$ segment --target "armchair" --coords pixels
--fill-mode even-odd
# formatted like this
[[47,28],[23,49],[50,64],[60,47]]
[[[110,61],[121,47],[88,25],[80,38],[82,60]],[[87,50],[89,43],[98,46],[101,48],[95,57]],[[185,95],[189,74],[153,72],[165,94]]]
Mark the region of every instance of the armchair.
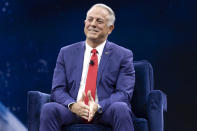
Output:
[[[134,61],[134,66],[136,73],[136,80],[134,92],[133,97],[131,102],[132,106],[132,110],[136,116],[137,117],[133,120],[135,131],[163,131],[164,129],[164,119],[163,112],[168,110],[167,109],[167,97],[162,91],[153,89],[154,85],[153,86],[154,81],[153,74],[153,70],[151,65],[148,61],[144,60],[142,61]],[[50,95],[48,94],[42,93],[38,91],[29,91],[28,94],[27,114],[28,118],[28,130],[31,131],[39,131],[40,116],[40,112],[42,107],[44,103],[50,102]],[[73,125],[62,127],[62,131],[93,131],[91,130],[98,131],[112,131],[111,127],[107,127],[103,125],[89,124],[73,124]]]

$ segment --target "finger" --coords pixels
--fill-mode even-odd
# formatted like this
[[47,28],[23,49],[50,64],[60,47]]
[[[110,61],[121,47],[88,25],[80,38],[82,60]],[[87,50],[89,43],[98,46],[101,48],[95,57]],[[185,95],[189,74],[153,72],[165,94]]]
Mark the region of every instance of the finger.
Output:
[[89,115],[89,110],[85,109],[84,108],[81,112],[83,113],[81,114],[87,114],[88,117]]
[[85,92],[82,92],[82,96],[80,100],[80,101],[84,101],[86,96]]
[[83,103],[83,104],[80,105],[82,109],[88,110],[88,113],[90,109],[89,106]]
[[96,111],[97,111],[97,106],[99,105],[95,104],[91,106],[90,107],[89,118],[90,122],[92,120],[94,116]]
[[88,96],[89,101],[94,101],[94,100],[91,94],[91,93],[90,89],[87,94]]
[[90,108],[88,121],[91,121],[94,116],[94,113],[93,108]]
[[85,115],[81,115],[83,114],[80,115],[78,116],[88,121],[89,116]]
[[86,120],[88,120],[90,118],[86,116],[79,116],[82,118]]
[[80,116],[87,117],[88,119],[89,115],[89,112],[84,112],[80,114]]
[[91,121],[92,120],[94,115],[91,113],[90,112],[88,119],[88,121]]
[[76,114],[81,117],[84,116],[89,117],[89,112],[87,110],[79,109],[81,110],[77,110]]
[[88,121],[88,122],[92,120],[92,116],[90,115],[89,114]]

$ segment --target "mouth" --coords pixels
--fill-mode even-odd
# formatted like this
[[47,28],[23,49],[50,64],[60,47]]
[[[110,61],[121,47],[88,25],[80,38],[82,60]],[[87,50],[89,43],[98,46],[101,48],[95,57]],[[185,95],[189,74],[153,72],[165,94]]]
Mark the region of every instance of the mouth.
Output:
[[100,31],[93,29],[88,29],[89,32],[96,33]]

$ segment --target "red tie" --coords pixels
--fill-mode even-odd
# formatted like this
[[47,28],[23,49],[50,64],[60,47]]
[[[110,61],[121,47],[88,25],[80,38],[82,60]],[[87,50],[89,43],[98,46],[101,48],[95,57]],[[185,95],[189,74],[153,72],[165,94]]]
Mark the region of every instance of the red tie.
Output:
[[87,94],[88,90],[92,91],[91,92],[91,94],[94,100],[95,100],[96,84],[97,78],[98,62],[97,51],[96,49],[92,49],[91,53],[93,53],[91,57],[91,58],[88,71],[86,82],[85,91],[86,96],[85,99],[85,104],[88,105],[88,101],[89,101]]

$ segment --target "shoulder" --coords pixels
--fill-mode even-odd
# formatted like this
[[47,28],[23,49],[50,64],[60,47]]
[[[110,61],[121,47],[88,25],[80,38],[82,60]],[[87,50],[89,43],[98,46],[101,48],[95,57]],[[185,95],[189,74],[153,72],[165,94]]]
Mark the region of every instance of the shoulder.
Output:
[[79,41],[81,42],[75,42],[77,43],[70,44],[61,48],[59,53],[61,54],[65,54],[66,55],[67,54],[76,53],[77,49],[83,49],[84,45],[84,41]]
[[64,51],[70,51],[74,50],[78,48],[80,48],[84,46],[84,41],[80,41],[80,42],[73,43],[63,47],[59,50]]
[[107,43],[111,49],[112,49],[115,54],[124,55],[133,55],[133,54],[132,50],[129,49],[119,45],[112,42],[107,41],[109,42]]

